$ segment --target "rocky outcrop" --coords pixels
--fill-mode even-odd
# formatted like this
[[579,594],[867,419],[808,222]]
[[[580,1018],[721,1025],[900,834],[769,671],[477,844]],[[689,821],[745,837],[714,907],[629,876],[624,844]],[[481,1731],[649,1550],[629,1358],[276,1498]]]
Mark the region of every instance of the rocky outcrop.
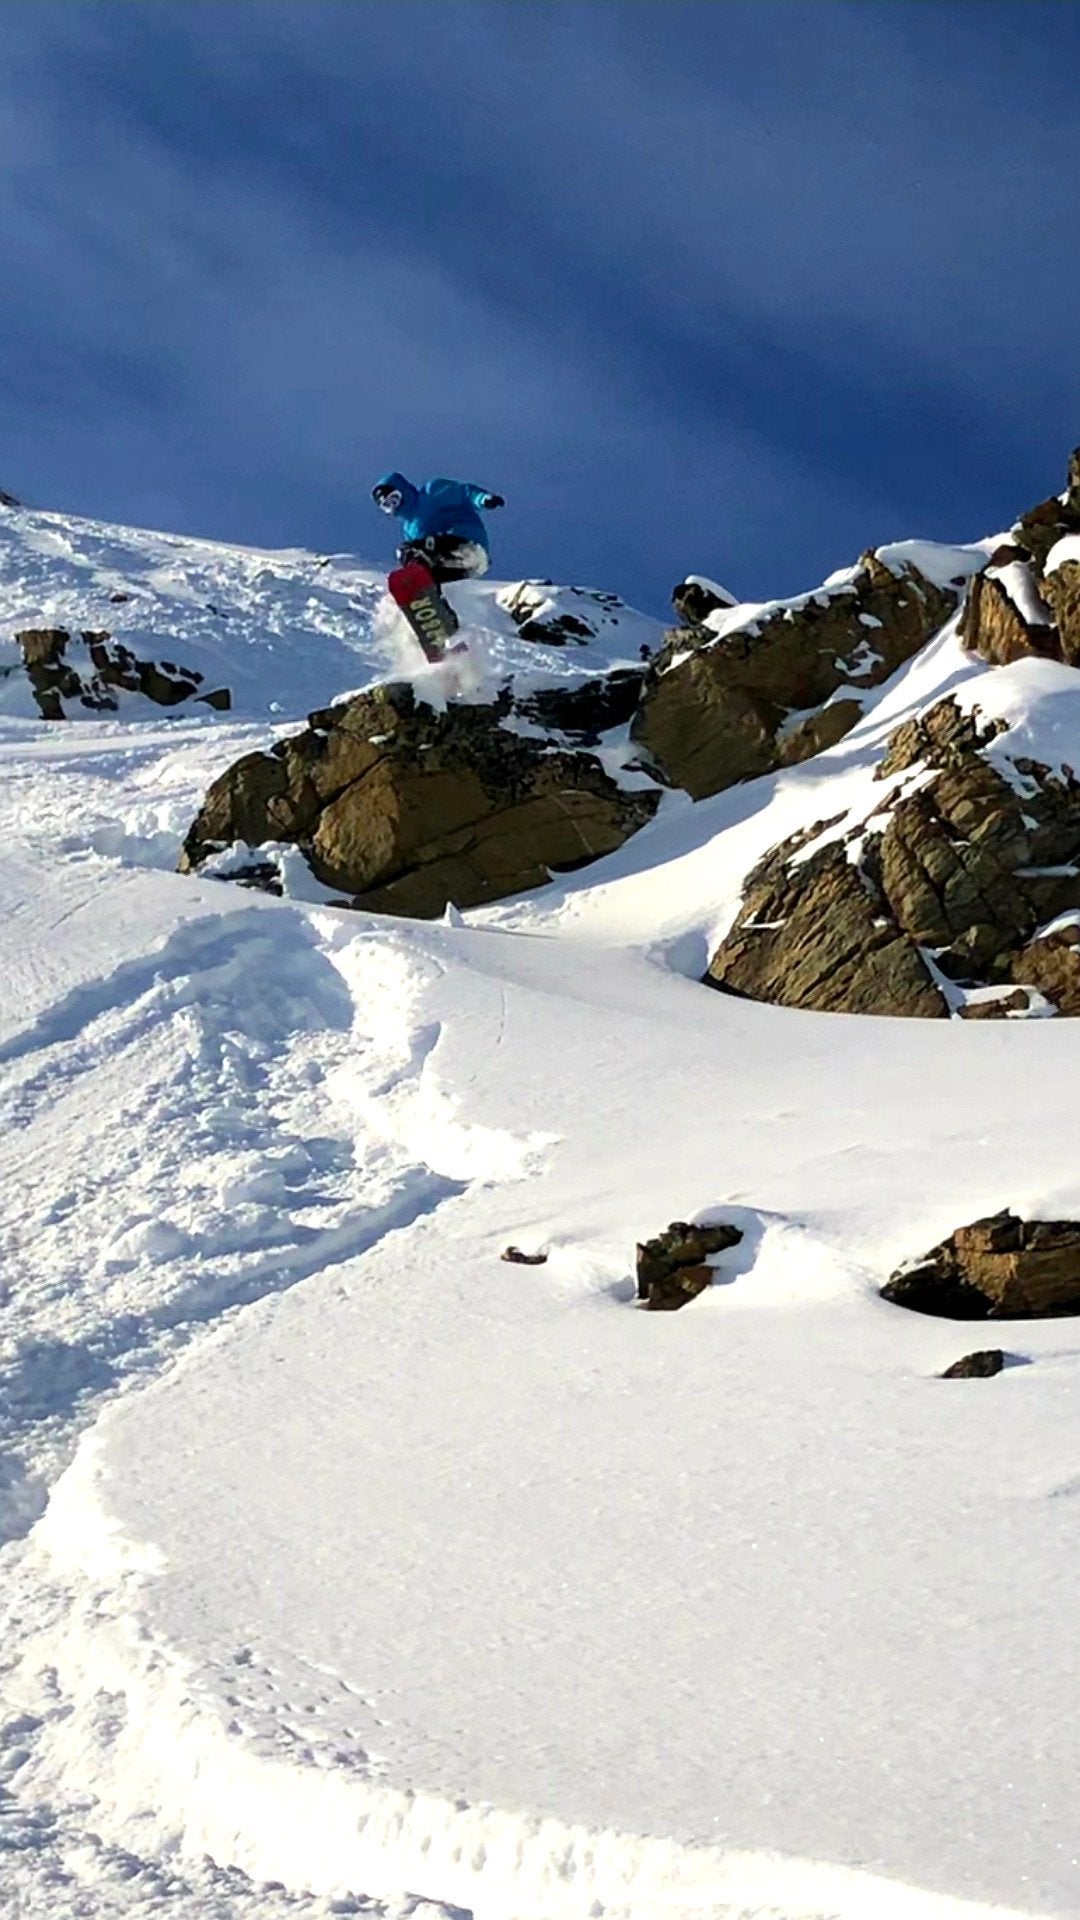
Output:
[[597,590],[557,586],[549,580],[530,580],[516,583],[501,590],[497,602],[509,615],[523,638],[549,645],[587,645],[603,628],[628,611],[625,604],[617,595]]
[[74,638],[66,628],[26,629],[15,635],[41,717],[55,722],[66,718],[66,703],[97,711],[117,711],[122,693],[137,693],[166,708],[187,700],[200,701],[219,710],[228,710],[232,699],[226,687],[204,690],[202,674],[167,660],[159,663],[142,659],[105,631],[85,631]]
[[771,853],[752,874],[737,924],[711,957],[706,983],[746,998],[820,1011],[946,1017],[948,1008],[925,963],[879,891],[871,891],[840,843],[827,843],[799,861],[799,843],[789,840]]
[[[859,694],[880,684],[925,644],[959,603],[959,587],[936,587],[908,562],[894,569],[873,552],[865,553],[853,579],[790,602],[779,603],[725,630],[723,614],[720,633],[707,623],[675,629],[651,665],[632,735],[652,756],[668,781],[687,790],[695,800],[819,750],[818,740],[836,741],[859,715]],[[819,731],[809,724],[830,701],[836,704]],[[846,688],[849,697],[843,704],[834,698]]]
[[1021,560],[1011,560],[1001,569],[991,568],[972,580],[958,631],[966,647],[994,665],[1005,665],[1027,656],[1060,657],[1060,646],[1052,617],[1030,569]]
[[20,507],[22,503],[12,494],[0,488],[0,507],[9,508],[16,508]]
[[[1080,784],[1067,769],[1053,772],[1022,759],[1012,763],[1018,777],[1010,781],[986,756],[1003,723],[983,725],[949,699],[895,730],[878,773],[892,788],[872,812],[826,822],[772,850],[750,875],[737,920],[710,960],[708,983],[750,997],[816,1010],[940,1017],[951,1011],[979,1019],[1036,1010],[1080,1011],[1080,926],[1055,926],[1056,919],[1080,908]],[[969,989],[1002,988],[1001,994],[966,1005]]]
[[[442,713],[421,702],[407,683],[381,686],[311,716],[309,727],[266,752],[245,756],[212,785],[185,842],[181,868],[192,870],[238,843],[261,850],[257,861],[273,866],[273,844],[299,846],[317,880],[345,902],[366,909],[426,917],[495,900],[545,883],[554,871],[570,871],[614,850],[653,815],[660,794],[654,786],[620,787],[595,754],[575,744],[574,734],[594,733],[601,698],[591,681],[581,688],[581,707],[575,711],[573,689],[561,690],[559,713],[566,730],[522,734],[509,693],[494,705],[452,704]],[[242,878],[246,868],[230,860],[229,877]]]
[[702,576],[690,575],[677,584],[672,593],[672,603],[680,622],[690,628],[703,626],[711,615],[731,608],[738,604],[735,596],[721,585]]
[[637,1297],[650,1311],[675,1311],[713,1285],[712,1257],[737,1245],[743,1238],[742,1231],[730,1223],[720,1222],[706,1226],[674,1221],[665,1231],[652,1239],[638,1244],[636,1251]]
[[616,669],[583,682],[531,690],[515,698],[514,711],[518,716],[564,738],[578,747],[597,745],[604,734],[627,724],[636,710],[644,673],[630,669]]
[[881,1290],[883,1298],[921,1313],[956,1319],[1048,1317],[1080,1312],[1080,1223],[1069,1221],[1025,1221],[1007,1210],[958,1229],[919,1262],[898,1271]]
[[1080,664],[1080,555],[1071,558],[1069,550],[1055,552],[1062,542],[1080,536],[1080,452],[1077,448],[1070,458],[1066,491],[1041,503],[1017,520],[1006,543],[993,554],[985,574],[973,581],[959,628],[966,647],[992,664],[1001,665],[1029,655],[1056,659],[1071,665]]

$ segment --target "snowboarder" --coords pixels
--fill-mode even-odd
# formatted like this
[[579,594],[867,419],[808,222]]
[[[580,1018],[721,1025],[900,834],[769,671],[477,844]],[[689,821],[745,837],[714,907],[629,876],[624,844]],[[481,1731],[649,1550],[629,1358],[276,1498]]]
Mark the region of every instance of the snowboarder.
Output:
[[457,615],[441,591],[442,583],[480,576],[491,564],[487,535],[481,514],[504,505],[503,496],[448,478],[433,478],[418,488],[398,472],[390,472],[373,487],[373,499],[385,511],[402,519],[403,540],[398,550],[399,567],[388,576],[389,591],[412,628],[428,660],[435,661],[463,648],[450,646],[459,624]]
[[403,566],[418,560],[426,565],[438,584],[485,574],[490,564],[490,549],[481,511],[491,511],[505,505],[502,495],[449,478],[433,478],[418,487],[396,471],[386,474],[373,489],[373,498],[382,510],[401,519],[403,540],[397,554]]

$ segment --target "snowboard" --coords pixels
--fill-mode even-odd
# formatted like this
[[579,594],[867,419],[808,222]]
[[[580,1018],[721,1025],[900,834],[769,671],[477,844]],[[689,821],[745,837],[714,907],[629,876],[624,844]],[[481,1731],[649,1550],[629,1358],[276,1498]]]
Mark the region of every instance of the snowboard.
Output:
[[444,596],[429,569],[419,561],[411,561],[389,574],[388,580],[389,592],[408,622],[429,662],[438,662],[448,655],[466,651],[463,643],[451,644],[459,626],[457,615]]

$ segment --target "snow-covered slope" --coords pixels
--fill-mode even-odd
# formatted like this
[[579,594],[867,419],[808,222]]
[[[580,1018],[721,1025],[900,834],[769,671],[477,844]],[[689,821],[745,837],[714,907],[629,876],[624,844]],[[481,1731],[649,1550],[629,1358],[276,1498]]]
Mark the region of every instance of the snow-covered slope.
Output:
[[[4,897],[0,1086],[8,1365],[4,1380],[5,1767],[14,1811],[8,1881],[23,1914],[275,1915],[280,1910],[475,1913],[479,1920],[866,1920],[956,1920],[977,1914],[1080,1915],[1072,1782],[1078,1757],[1071,1618],[1079,1344],[1069,1319],[1001,1327],[1011,1364],[994,1381],[936,1378],[978,1335],[885,1305],[875,1291],[892,1268],[962,1222],[1006,1205],[1038,1218],[1080,1209],[1072,1123],[1080,1024],[899,1022],[795,1013],[710,994],[696,981],[754,860],[785,834],[859,803],[892,727],[952,687],[1068,744],[1073,709],[1040,674],[973,663],[948,630],[874,697],[858,727],[827,755],[694,806],[677,794],[616,856],[531,896],[436,926],[304,907],[168,872],[182,816],[211,772],[269,723],[179,717],[55,730],[12,717],[0,733],[0,874]],[[643,1315],[633,1307],[633,1243],[672,1220],[715,1210],[745,1230],[712,1290],[681,1315]],[[548,1258],[529,1267],[499,1259],[509,1244]],[[280,616],[266,586],[251,632]]]
[[[108,525],[64,515],[14,508],[0,510],[0,713],[37,717],[13,635],[21,629],[47,627],[108,632],[142,657],[171,659],[202,674],[207,686],[228,686],[237,717],[294,719],[390,672],[410,674],[423,662],[416,645],[385,602],[385,574],[346,555],[318,555],[299,550],[268,552]],[[599,630],[585,643],[568,647],[521,635],[505,604],[525,606],[522,583],[476,582],[450,588],[487,681],[522,675],[541,685],[639,659],[641,646],[656,645],[661,626],[610,596],[549,588],[547,582],[527,600],[542,618],[583,612]],[[154,715],[149,701],[128,699],[124,717]]]

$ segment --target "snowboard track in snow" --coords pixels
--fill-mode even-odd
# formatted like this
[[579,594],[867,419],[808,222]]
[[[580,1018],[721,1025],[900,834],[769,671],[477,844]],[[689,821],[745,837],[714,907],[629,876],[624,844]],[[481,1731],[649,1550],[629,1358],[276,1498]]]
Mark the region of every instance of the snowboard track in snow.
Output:
[[[281,1099],[294,1039],[322,1049],[321,1078],[353,1054],[352,1000],[307,914],[288,908],[268,916],[229,897],[225,912],[183,924],[155,950],[80,985],[0,1043],[0,1180],[34,1189],[27,1172],[39,1153],[41,1130],[60,1128],[68,1105],[81,1129],[88,1121],[85,1091],[126,1057],[135,1067],[161,1050],[163,1032],[179,1019],[196,1023],[188,1037],[196,1069],[177,1075],[156,1119],[157,1164],[144,1166],[134,1237],[145,1228],[145,1245],[121,1250],[116,1264],[136,1298],[140,1266],[178,1251],[172,1283],[137,1311],[84,1312],[76,1338],[61,1332],[76,1286],[53,1282],[34,1300],[19,1279],[32,1279],[35,1236],[24,1276],[7,1271],[1,1301],[13,1324],[0,1379],[0,1555],[9,1579],[7,1645],[23,1640],[37,1604],[20,1577],[21,1542],[45,1511],[51,1487],[85,1432],[117,1393],[144,1384],[261,1301],[362,1256],[454,1198],[465,1184],[374,1144],[374,1193],[350,1189],[346,1176],[355,1144],[342,1124],[322,1135],[291,1127]],[[0,1871],[27,1913],[76,1913],[127,1914],[168,1904],[169,1913],[227,1917],[361,1912],[374,1903],[258,1887],[234,1866],[192,1861],[177,1869],[80,1831],[77,1811],[13,1792],[43,1729],[70,1710],[58,1696],[37,1712],[0,1712]],[[232,1247],[163,1242],[161,1221],[169,1205],[170,1170],[206,1151],[208,1126],[216,1158],[243,1162],[217,1223],[220,1241],[232,1206],[249,1214]],[[41,1217],[66,1233],[69,1274],[86,1250],[77,1208],[93,1204],[95,1184],[114,1199],[108,1135],[124,1126],[124,1113],[94,1111],[98,1139],[84,1137],[89,1177],[82,1195],[44,1194]],[[383,1091],[400,1090],[420,1073],[438,1035],[403,1060],[374,1059],[372,1070]],[[424,1904],[407,1898],[378,1909],[404,1920]],[[266,1006],[268,977],[279,993],[277,1032]],[[242,1107],[227,1125],[212,1126],[216,1096],[220,1123],[239,1092]],[[267,1204],[243,1198],[259,1192],[259,1178],[268,1179]],[[281,1231],[283,1201],[291,1231]]]

